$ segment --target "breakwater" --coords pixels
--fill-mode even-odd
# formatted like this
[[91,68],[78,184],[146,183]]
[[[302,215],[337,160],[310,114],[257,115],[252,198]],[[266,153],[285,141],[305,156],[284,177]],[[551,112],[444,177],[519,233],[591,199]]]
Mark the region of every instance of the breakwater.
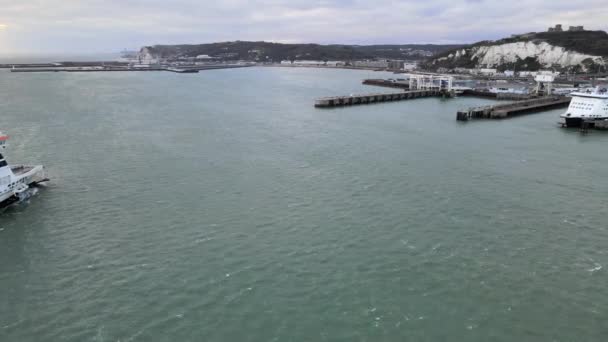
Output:
[[345,106],[367,104],[386,102],[399,101],[427,97],[438,96],[442,95],[442,92],[435,90],[418,90],[414,91],[408,91],[395,93],[375,94],[365,94],[342,96],[326,97],[315,100],[315,107],[322,108],[327,108]]
[[558,107],[564,107],[569,105],[571,98],[563,96],[546,96],[548,97],[543,97],[524,100],[501,104],[492,105],[488,106],[472,107],[466,110],[457,111],[457,120],[464,121],[475,118],[484,119],[501,119],[529,112],[537,112]]

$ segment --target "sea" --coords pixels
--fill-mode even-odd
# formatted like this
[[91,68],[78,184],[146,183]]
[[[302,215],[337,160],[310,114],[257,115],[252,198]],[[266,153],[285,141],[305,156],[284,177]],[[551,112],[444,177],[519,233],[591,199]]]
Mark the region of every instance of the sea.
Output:
[[331,69],[254,67],[185,74],[162,72],[38,73],[0,72],[0,129],[11,137],[9,149],[2,152],[10,164],[44,164],[51,181],[27,201],[0,213],[0,341],[122,341],[608,341],[608,170],[608,132],[594,131],[587,134],[557,126],[560,109],[497,121],[456,122],[456,111],[470,106],[490,104],[492,100],[464,97],[450,99],[432,98],[331,109],[314,109],[315,97],[394,91],[360,84],[364,78],[398,77],[380,72]]

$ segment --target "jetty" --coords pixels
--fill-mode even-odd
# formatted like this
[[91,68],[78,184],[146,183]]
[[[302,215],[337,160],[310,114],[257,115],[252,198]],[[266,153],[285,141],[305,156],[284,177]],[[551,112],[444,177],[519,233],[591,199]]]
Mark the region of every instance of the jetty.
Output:
[[315,100],[315,107],[320,108],[326,108],[376,103],[398,101],[420,98],[437,96],[441,96],[443,92],[436,90],[417,90],[413,91],[409,91],[393,93],[382,93],[366,94],[342,96],[326,97]]
[[440,96],[445,97],[452,97],[456,95],[452,87],[453,77],[449,76],[423,75],[412,75],[408,81],[393,82],[381,80],[364,80],[363,83],[370,85],[390,86],[392,88],[402,88],[404,91],[391,93],[375,93],[343,96],[325,97],[315,100],[315,107],[324,108],[386,102],[399,101],[420,98]]
[[[510,93],[506,92],[502,93],[491,92],[487,89],[477,89],[462,87],[456,87],[452,86],[450,90],[454,90],[455,94],[459,96],[465,96],[487,98],[502,100],[525,100],[534,98],[534,96],[530,94],[516,93]],[[361,84],[390,88],[394,88],[408,90],[410,89],[410,84],[408,80],[402,79],[364,79]]]
[[364,79],[361,84],[368,85],[384,87],[403,89],[410,90],[409,81],[405,80],[395,80],[375,79]]
[[470,119],[502,119],[529,112],[537,112],[560,107],[565,107],[569,105],[571,98],[564,96],[547,96],[512,102],[508,103],[477,107],[473,107],[466,110],[458,111],[457,114],[457,120],[462,121],[466,121]]
[[198,69],[180,68],[169,67],[169,68],[164,69],[167,71],[177,73],[198,73],[199,71]]
[[52,72],[112,72],[135,71],[164,71],[165,69],[160,67],[156,68],[140,68],[118,67],[15,67],[10,69],[11,72],[16,73],[29,73]]

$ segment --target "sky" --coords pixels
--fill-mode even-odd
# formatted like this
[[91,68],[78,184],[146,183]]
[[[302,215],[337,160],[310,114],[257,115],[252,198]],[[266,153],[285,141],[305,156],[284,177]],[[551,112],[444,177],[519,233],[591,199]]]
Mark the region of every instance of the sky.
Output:
[[587,29],[608,30],[608,1],[604,0],[407,0],[120,0],[0,0],[0,55],[37,54],[92,54],[118,52],[124,49],[136,50],[145,45],[164,44],[203,43],[234,40],[258,40],[292,43],[395,44],[420,43],[470,43],[481,40],[502,38],[517,33],[545,30],[558,22],[564,25],[585,25]]

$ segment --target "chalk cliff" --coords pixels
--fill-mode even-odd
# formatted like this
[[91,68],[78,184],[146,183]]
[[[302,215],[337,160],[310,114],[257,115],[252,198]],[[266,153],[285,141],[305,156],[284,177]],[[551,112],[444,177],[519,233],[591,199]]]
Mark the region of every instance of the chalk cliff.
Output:
[[427,66],[431,68],[443,67],[448,68],[465,68],[486,67],[502,69],[535,70],[543,68],[551,68],[578,71],[593,71],[605,70],[608,59],[608,34],[602,31],[585,31],[581,32],[574,32],[529,34],[517,36],[493,42],[487,41],[481,42],[462,48],[446,52],[428,61]]

